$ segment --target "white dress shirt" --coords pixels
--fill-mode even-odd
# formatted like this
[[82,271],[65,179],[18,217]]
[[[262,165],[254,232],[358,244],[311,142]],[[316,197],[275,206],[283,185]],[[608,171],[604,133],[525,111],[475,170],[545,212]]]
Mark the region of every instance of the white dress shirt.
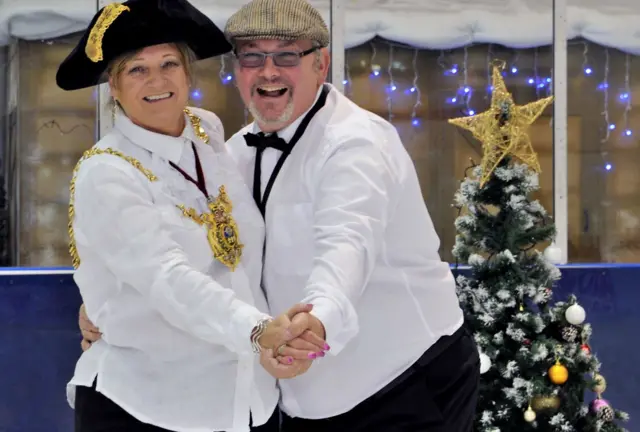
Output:
[[[263,281],[272,315],[280,313],[296,302],[311,302],[314,306],[313,313],[323,322],[330,350],[325,358],[317,360],[307,373],[294,379],[280,381],[281,407],[290,416],[314,419],[331,417],[348,411],[381,389],[409,367],[442,336],[453,334],[463,324],[463,316],[455,291],[455,282],[449,267],[438,255],[439,241],[423,199],[414,165],[395,129],[389,122],[359,107],[332,87],[325,105],[315,116],[285,162],[275,182],[266,206],[266,241]],[[248,184],[252,184],[255,149],[247,147],[243,138],[244,133],[258,131],[257,125],[251,124],[234,135],[227,144]],[[281,152],[268,147],[263,156],[261,185],[263,189]],[[277,134],[285,140],[290,140],[303,117]]]
[[[119,115],[113,130],[96,144],[99,149],[111,148],[137,160],[158,179],[152,182],[137,168],[122,158],[111,155],[94,155],[80,164],[75,183],[75,238],[81,262],[74,276],[83,298],[89,318],[103,333],[102,339],[82,354],[68,388],[69,403],[74,406],[75,386],[91,386],[97,376],[96,389],[138,419],[166,429],[183,432],[248,431],[250,411],[256,425],[266,423],[278,403],[279,394],[275,381],[261,366],[251,348],[250,335],[252,329],[269,309],[260,286],[264,232],[264,224],[250,191],[224,147],[222,127],[218,118],[210,112],[192,108],[210,139],[210,146],[198,138],[188,120],[182,136],[174,137],[157,134],[136,126],[125,115]],[[168,163],[173,162],[193,178],[197,178],[192,142],[196,145],[209,195],[215,197],[223,184],[233,206],[232,215],[238,226],[239,239],[244,245],[240,264],[233,272],[214,258],[207,236],[207,230],[182,214],[177,205],[183,205],[200,213],[208,211],[205,195]]]

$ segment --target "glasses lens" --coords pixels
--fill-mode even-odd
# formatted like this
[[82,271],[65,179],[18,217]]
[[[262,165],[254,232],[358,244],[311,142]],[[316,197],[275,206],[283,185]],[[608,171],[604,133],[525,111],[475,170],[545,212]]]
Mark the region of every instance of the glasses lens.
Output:
[[244,53],[239,55],[239,61],[242,67],[246,67],[253,68],[263,66],[265,57],[262,53]]
[[274,54],[273,59],[274,59],[274,63],[278,66],[288,67],[295,66],[299,64],[300,57],[297,53],[293,52],[281,52]]

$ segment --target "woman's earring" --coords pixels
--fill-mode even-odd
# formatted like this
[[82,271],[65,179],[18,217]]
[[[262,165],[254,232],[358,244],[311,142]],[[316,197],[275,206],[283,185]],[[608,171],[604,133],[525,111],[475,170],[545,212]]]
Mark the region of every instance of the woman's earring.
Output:
[[115,120],[116,116],[119,106],[117,99],[113,99],[113,103],[111,109],[112,119],[112,123],[115,124]]

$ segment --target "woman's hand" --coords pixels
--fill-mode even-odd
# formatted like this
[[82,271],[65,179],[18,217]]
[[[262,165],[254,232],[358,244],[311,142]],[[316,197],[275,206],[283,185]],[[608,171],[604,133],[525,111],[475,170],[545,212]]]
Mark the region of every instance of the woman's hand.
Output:
[[270,349],[266,349],[261,352],[260,357],[260,363],[266,371],[276,379],[291,379],[303,374],[311,367],[313,360],[292,360],[288,363],[283,363],[274,357],[274,352]]
[[[264,331],[257,341],[263,349],[270,349],[275,352],[280,346],[302,335],[305,331],[310,329],[311,322],[309,313],[313,309],[313,305],[297,304],[286,312],[277,317],[268,323]],[[327,343],[319,337],[312,339],[318,350],[322,350]]]
[[[299,337],[279,346],[275,352],[276,357],[281,364],[290,364],[296,361],[312,361],[316,359],[324,357],[329,348],[323,340],[310,330],[307,330]],[[319,344],[323,346],[319,349]]]
[[283,364],[290,364],[294,361],[306,361],[324,357],[326,352],[331,348],[325,341],[326,336],[324,326],[318,318],[308,313],[299,313],[292,318],[292,326],[298,328],[306,328],[306,330],[296,338],[286,343],[279,346],[275,351],[276,358]]
[[312,360],[324,356],[326,351],[330,349],[324,339],[324,328],[321,322],[315,317],[309,314],[313,305],[304,305],[298,304],[274,320],[268,325],[259,342],[263,348],[273,350],[281,364],[289,365],[298,360],[303,361]]

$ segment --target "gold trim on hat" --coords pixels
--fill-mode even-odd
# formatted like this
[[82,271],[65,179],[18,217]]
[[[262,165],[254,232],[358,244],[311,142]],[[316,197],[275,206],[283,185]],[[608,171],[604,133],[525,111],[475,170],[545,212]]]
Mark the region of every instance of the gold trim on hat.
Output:
[[105,32],[122,12],[126,11],[130,11],[130,8],[119,3],[113,3],[106,6],[103,10],[95,24],[91,30],[85,47],[85,52],[87,56],[92,62],[96,63],[103,60],[103,54],[102,43]]

